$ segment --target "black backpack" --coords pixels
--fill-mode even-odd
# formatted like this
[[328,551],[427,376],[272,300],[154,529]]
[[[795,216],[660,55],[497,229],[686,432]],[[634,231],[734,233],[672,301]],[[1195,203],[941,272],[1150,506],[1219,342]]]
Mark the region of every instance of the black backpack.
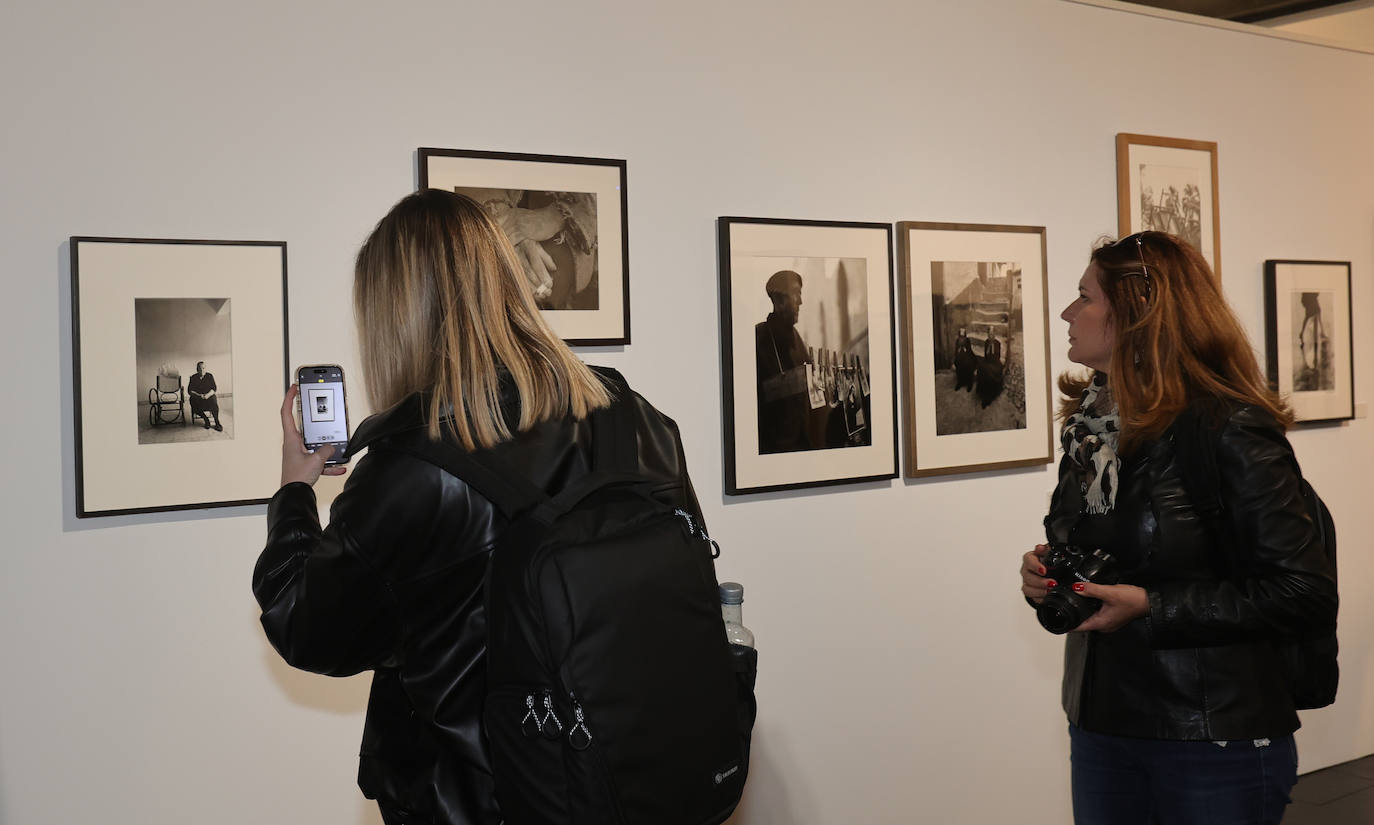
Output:
[[[1219,496],[1220,480],[1215,458],[1216,436],[1206,425],[1203,415],[1191,410],[1180,415],[1174,427],[1175,452],[1185,489],[1229,566],[1233,547]],[[1297,709],[1310,709],[1328,706],[1335,701],[1339,677],[1337,636],[1334,624],[1330,628],[1304,636],[1277,640],[1275,644],[1285,664],[1291,694]],[[1300,489],[1334,574],[1337,566],[1335,525],[1330,510],[1294,464],[1299,476]]]
[[482,716],[500,808],[507,825],[586,823],[590,825],[716,825],[730,816],[739,801],[747,775],[750,732],[754,718],[753,685],[756,651],[727,644],[713,561],[720,551],[691,513],[660,500],[638,472],[637,431],[628,411],[630,392],[622,380],[611,385],[616,403],[591,415],[593,461],[590,474],[550,497],[490,451],[465,452],[440,443],[437,463],[487,497],[510,521],[492,552],[486,592],[488,629],[487,694]]

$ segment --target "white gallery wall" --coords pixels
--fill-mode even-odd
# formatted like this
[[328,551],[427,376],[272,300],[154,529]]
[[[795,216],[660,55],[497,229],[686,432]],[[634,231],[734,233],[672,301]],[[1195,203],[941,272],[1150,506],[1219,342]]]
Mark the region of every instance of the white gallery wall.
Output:
[[[1058,702],[1061,641],[1041,630],[1017,593],[1018,556],[1039,538],[1053,467],[724,498],[715,219],[723,215],[874,221],[917,220],[1046,225],[1051,315],[1070,300],[1094,237],[1115,231],[1114,135],[1121,131],[1218,142],[1224,287],[1259,347],[1263,332],[1262,266],[1266,257],[1352,261],[1356,399],[1362,410],[1374,386],[1374,56],[1058,0],[647,3],[624,0],[399,3],[16,0],[0,11],[0,342],[3,346],[0,543],[0,823],[331,823],[379,825],[353,784],[368,677],[332,680],[286,669],[261,636],[248,580],[264,536],[264,507],[79,520],[74,517],[68,235],[288,241],[291,362],[342,362],[351,373],[355,413],[364,412],[349,303],[352,254],[376,220],[414,184],[414,149],[435,146],[628,159],[632,344],[582,351],[587,360],[613,365],[680,423],[710,529],[724,547],[719,574],[746,583],[745,619],[758,636],[762,663],[752,776],[737,824],[1064,822],[1068,816],[1067,741]],[[1291,435],[1301,461],[1341,526],[1342,691],[1334,707],[1304,714],[1300,742],[1304,771],[1374,753],[1374,511],[1366,502],[1374,433],[1366,418]],[[1063,323],[1051,318],[1051,372],[1067,368]],[[105,414],[102,398],[85,398],[85,416]]]

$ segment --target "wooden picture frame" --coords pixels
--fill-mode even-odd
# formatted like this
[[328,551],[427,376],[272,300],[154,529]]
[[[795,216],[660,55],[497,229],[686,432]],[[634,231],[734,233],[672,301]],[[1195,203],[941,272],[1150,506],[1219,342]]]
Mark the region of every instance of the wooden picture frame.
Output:
[[891,238],[891,224],[762,218],[724,217],[718,218],[725,493],[734,495],[895,478],[897,470],[897,446]]
[[1218,281],[1221,277],[1218,154],[1216,142],[1119,133],[1116,137],[1119,238],[1149,230],[1169,232],[1194,245],[1207,261]]
[[464,193],[483,205],[509,235],[532,284],[545,320],[567,344],[577,346],[630,344],[630,317],[627,215],[627,173],[626,160],[439,148],[418,148],[418,189],[435,188]]
[[1351,306],[1351,263],[1346,261],[1266,260],[1264,270],[1266,367],[1270,384],[1287,398],[1298,423],[1335,422],[1354,419],[1353,324]]
[[904,389],[904,477],[912,478],[1050,464],[1054,451],[1049,374],[1046,234],[1045,227],[904,221],[897,224]]
[[76,516],[81,518],[265,503],[279,485],[281,436],[278,409],[290,380],[288,348],[286,242],[109,238],[77,236],[70,239],[72,309]]

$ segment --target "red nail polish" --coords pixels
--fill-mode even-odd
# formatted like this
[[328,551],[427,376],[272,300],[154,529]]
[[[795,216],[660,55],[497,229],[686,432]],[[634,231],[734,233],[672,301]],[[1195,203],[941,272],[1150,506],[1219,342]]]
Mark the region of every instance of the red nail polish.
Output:
[[1045,583],[1046,589],[1052,589],[1057,586],[1057,582],[1052,579],[1046,579]]
[[1038,568],[1038,574],[1042,576],[1046,575],[1047,570],[1043,567],[1039,567],[1041,568]]
[[1081,582],[1076,582],[1072,585],[1072,589],[1076,592],[1082,592],[1085,588],[1085,584]]

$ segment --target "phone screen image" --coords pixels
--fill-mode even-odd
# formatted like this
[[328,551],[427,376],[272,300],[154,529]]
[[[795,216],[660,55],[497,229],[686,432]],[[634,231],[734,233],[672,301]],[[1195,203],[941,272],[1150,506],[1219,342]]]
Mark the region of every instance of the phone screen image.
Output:
[[343,373],[340,367],[333,365],[302,367],[298,374],[300,393],[300,407],[304,439],[307,449],[313,449],[324,444],[335,445],[335,451],[329,463],[337,463],[342,457],[348,442],[348,428]]

